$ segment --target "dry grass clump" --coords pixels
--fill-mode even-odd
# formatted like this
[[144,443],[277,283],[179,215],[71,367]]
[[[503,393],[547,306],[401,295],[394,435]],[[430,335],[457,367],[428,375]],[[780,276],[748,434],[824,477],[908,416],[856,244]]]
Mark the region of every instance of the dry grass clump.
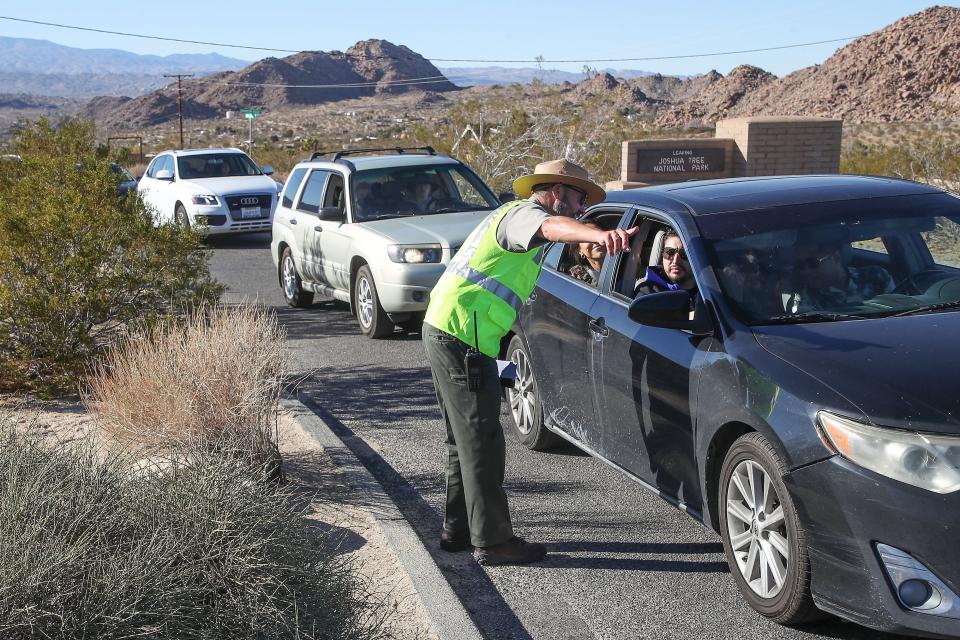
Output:
[[105,431],[121,442],[151,451],[171,451],[201,443],[259,464],[276,462],[277,403],[286,371],[284,336],[275,319],[256,307],[240,307],[229,309],[203,307],[183,321],[142,331],[113,351],[97,366],[84,399],[89,410],[95,414]]
[[337,541],[305,527],[300,510],[277,484],[257,482],[258,470],[201,449],[184,458],[185,462],[130,474],[130,460],[114,455],[102,461],[92,447],[49,443],[0,427],[0,599],[0,638],[328,638],[363,640],[380,634],[359,574],[338,554]]

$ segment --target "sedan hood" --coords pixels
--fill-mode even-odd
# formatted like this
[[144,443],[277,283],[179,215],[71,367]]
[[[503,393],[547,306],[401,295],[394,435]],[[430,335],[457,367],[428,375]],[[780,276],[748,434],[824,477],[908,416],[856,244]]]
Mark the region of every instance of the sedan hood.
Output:
[[960,384],[956,375],[960,361],[960,312],[945,312],[924,315],[866,320],[753,327],[757,341],[764,349],[790,363],[827,385],[854,404],[876,425],[941,433],[960,434]]
[[379,234],[392,243],[401,244],[417,244],[438,243],[446,247],[459,247],[470,233],[490,212],[485,210],[483,211],[460,212],[407,217],[400,217],[362,223],[365,228]]
[[179,182],[181,189],[196,189],[196,194],[213,194],[217,195],[234,194],[260,194],[265,193],[276,194],[278,185],[276,181],[269,177],[265,176],[248,176],[224,177],[183,180]]

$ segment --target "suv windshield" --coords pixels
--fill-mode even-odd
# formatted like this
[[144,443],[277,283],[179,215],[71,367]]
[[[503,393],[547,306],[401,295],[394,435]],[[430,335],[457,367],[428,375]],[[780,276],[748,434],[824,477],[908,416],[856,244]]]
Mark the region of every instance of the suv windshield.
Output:
[[241,176],[254,176],[261,175],[261,171],[249,157],[241,153],[211,153],[183,156],[177,158],[178,171],[181,179],[196,179]]
[[438,165],[408,166],[361,170],[354,173],[352,179],[353,212],[355,221],[366,221],[398,216],[425,215],[458,211],[490,210],[499,206],[499,202],[489,188],[479,178],[463,165],[444,164]]
[[960,306],[960,200],[944,193],[813,204],[701,216],[698,221],[710,252],[723,293],[744,321],[751,324],[816,322],[938,312]]

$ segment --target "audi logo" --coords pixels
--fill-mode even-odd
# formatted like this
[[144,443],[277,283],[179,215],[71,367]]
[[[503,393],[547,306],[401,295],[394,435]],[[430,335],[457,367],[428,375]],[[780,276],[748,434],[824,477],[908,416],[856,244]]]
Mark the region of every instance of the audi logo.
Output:
[[245,197],[240,199],[240,205],[254,205],[259,204],[259,198],[255,197]]

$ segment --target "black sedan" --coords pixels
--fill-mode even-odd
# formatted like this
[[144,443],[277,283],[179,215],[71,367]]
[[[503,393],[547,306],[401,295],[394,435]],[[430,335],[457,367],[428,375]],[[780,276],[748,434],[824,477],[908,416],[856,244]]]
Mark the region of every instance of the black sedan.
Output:
[[582,279],[569,274],[582,255],[559,243],[546,247],[539,284],[503,344],[504,355],[518,364],[518,384],[508,392],[514,425],[523,444],[545,450],[565,439],[601,459],[720,534],[733,577],[744,598],[759,613],[783,624],[797,624],[831,613],[875,629],[960,638],[960,385],[956,377],[960,352],[960,198],[915,182],[860,176],[802,176],[694,182],[613,193],[584,216],[604,228],[638,226],[630,252],[604,260],[598,278]]

